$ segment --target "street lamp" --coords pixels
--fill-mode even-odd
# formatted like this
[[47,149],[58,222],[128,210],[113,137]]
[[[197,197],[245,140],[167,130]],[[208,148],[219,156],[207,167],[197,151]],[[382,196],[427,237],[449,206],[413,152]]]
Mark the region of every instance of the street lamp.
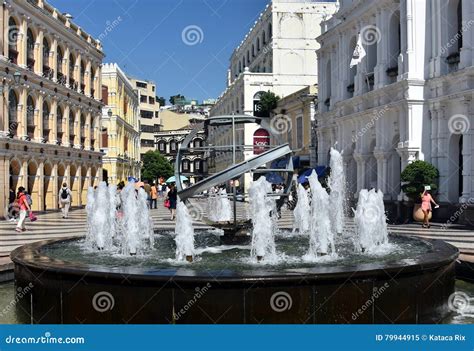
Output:
[[112,117],[112,113],[113,114],[111,109],[109,109],[107,113],[108,117]]

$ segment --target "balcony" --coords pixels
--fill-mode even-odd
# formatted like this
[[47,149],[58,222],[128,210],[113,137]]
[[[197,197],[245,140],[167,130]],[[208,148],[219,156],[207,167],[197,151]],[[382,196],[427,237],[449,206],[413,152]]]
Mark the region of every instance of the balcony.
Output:
[[43,66],[43,77],[51,80],[54,76],[54,70],[49,67],[50,66],[44,65]]
[[9,59],[12,63],[17,64],[18,64],[18,51],[15,49],[11,47],[9,49]]
[[393,78],[393,77],[397,77],[398,75],[398,65],[396,66],[394,66],[387,69],[386,72],[387,76]]
[[80,87],[80,92],[81,94],[85,94],[85,84],[81,84]]
[[30,57],[28,57],[27,60],[27,66],[28,70],[33,71],[34,71],[34,66],[35,62],[34,58]]

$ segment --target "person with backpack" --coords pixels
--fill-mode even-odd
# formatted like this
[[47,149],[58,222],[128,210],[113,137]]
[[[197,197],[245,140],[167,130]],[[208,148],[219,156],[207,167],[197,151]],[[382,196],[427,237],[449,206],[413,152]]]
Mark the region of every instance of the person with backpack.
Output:
[[63,183],[61,188],[59,192],[59,205],[62,210],[62,217],[63,219],[67,219],[72,200],[72,193],[70,189],[68,188],[66,183]]
[[28,213],[31,209],[29,200],[24,187],[18,187],[18,192],[16,197],[16,201],[19,208],[20,209],[19,220],[15,230],[18,232],[22,232],[26,231],[25,225],[25,221]]

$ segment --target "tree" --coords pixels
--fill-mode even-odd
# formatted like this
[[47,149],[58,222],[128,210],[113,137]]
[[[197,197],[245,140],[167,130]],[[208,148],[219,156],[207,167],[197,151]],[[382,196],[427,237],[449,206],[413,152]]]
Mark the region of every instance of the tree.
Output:
[[439,172],[434,166],[427,162],[419,160],[417,160],[408,165],[401,174],[401,181],[404,182],[402,189],[407,196],[415,202],[418,203],[422,201],[420,196],[423,192],[425,186],[430,186],[432,191],[437,191],[437,180],[439,176]]
[[260,113],[264,116],[270,116],[271,111],[273,111],[277,106],[277,104],[280,99],[281,98],[273,93],[273,92],[268,91],[261,94],[260,97],[259,103],[261,108]]
[[178,95],[171,96],[169,99],[170,103],[173,105],[174,105],[178,102],[177,101],[185,99],[185,96],[184,96],[180,94],[176,94]]
[[159,177],[163,177],[166,179],[170,177],[174,174],[174,169],[170,162],[158,151],[149,151],[143,156],[142,179],[152,182],[156,181]]
[[166,99],[163,97],[158,97],[157,95],[156,100],[160,105],[161,106],[165,106],[166,104]]

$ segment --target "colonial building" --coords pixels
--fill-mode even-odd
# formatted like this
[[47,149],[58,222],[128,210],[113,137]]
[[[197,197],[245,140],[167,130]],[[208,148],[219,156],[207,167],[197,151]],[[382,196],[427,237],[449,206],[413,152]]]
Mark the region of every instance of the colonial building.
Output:
[[[337,4],[333,2],[280,0],[273,0],[262,12],[252,28],[232,54],[228,74],[228,85],[211,111],[211,116],[237,114],[259,115],[259,100],[262,92],[271,91],[280,97],[284,97],[306,87],[317,83],[317,60],[315,51],[319,46],[315,39],[321,32],[320,23],[329,15],[335,12]],[[230,128],[220,130],[209,130],[209,142],[215,145],[231,145],[232,135]],[[258,125],[248,124],[237,129],[236,138],[238,144],[251,145]],[[232,161],[232,153],[219,153],[215,163],[217,168],[212,168],[213,172],[226,168]],[[237,162],[253,157],[253,152],[250,148],[243,153],[239,153]]]
[[[335,144],[343,152],[350,190],[356,192],[363,188],[375,187],[383,191],[387,200],[400,200],[405,197],[400,190],[400,173],[411,162],[418,159],[428,161],[440,170],[438,201],[448,210],[450,204],[471,203],[474,196],[472,155],[474,146],[472,118],[473,108],[473,87],[474,3],[466,0],[382,0],[352,1],[344,0],[334,17],[323,23],[324,32],[318,39],[322,47],[318,51],[320,79],[320,98],[317,133],[319,163],[328,163],[328,149]],[[357,42],[359,33],[366,55],[358,65],[350,68],[351,57]]]
[[312,140],[312,123],[315,117],[315,109],[317,101],[317,85],[311,85],[287,96],[278,101],[277,107],[274,111],[274,114],[282,118],[281,123],[286,123],[286,130],[281,136],[284,142],[288,142],[294,153],[294,167],[300,169],[316,166],[316,145],[315,140]]
[[142,80],[128,77],[129,79],[137,90],[139,95],[139,106],[140,154],[141,156],[148,151],[153,151],[155,147],[154,133],[160,130],[160,117],[159,115],[160,105],[156,97],[156,84],[150,81]]
[[43,0],[5,0],[0,8],[0,195],[1,216],[7,216],[8,198],[9,189],[16,189],[20,186],[25,187],[32,197],[34,210],[44,210],[57,209],[60,185],[65,181],[73,192],[73,206],[85,205],[87,188],[98,183],[102,176],[102,155],[99,150],[101,104],[101,64],[104,55],[100,43],[71,21],[71,16],[66,16]]
[[116,63],[103,64],[102,71],[102,93],[105,106],[102,110],[102,150],[105,154],[103,160],[103,178],[114,185],[121,181],[125,181],[130,177],[140,178],[140,153],[139,108],[138,92],[135,87]]
[[[199,131],[190,144],[189,152],[186,153],[181,162],[181,173],[186,176],[192,184],[202,179],[207,172],[206,153],[201,147],[205,146],[206,136],[204,131]],[[156,149],[169,160],[174,167],[178,150],[182,142],[193,129],[186,127],[185,128],[176,130],[165,130],[155,133]]]

